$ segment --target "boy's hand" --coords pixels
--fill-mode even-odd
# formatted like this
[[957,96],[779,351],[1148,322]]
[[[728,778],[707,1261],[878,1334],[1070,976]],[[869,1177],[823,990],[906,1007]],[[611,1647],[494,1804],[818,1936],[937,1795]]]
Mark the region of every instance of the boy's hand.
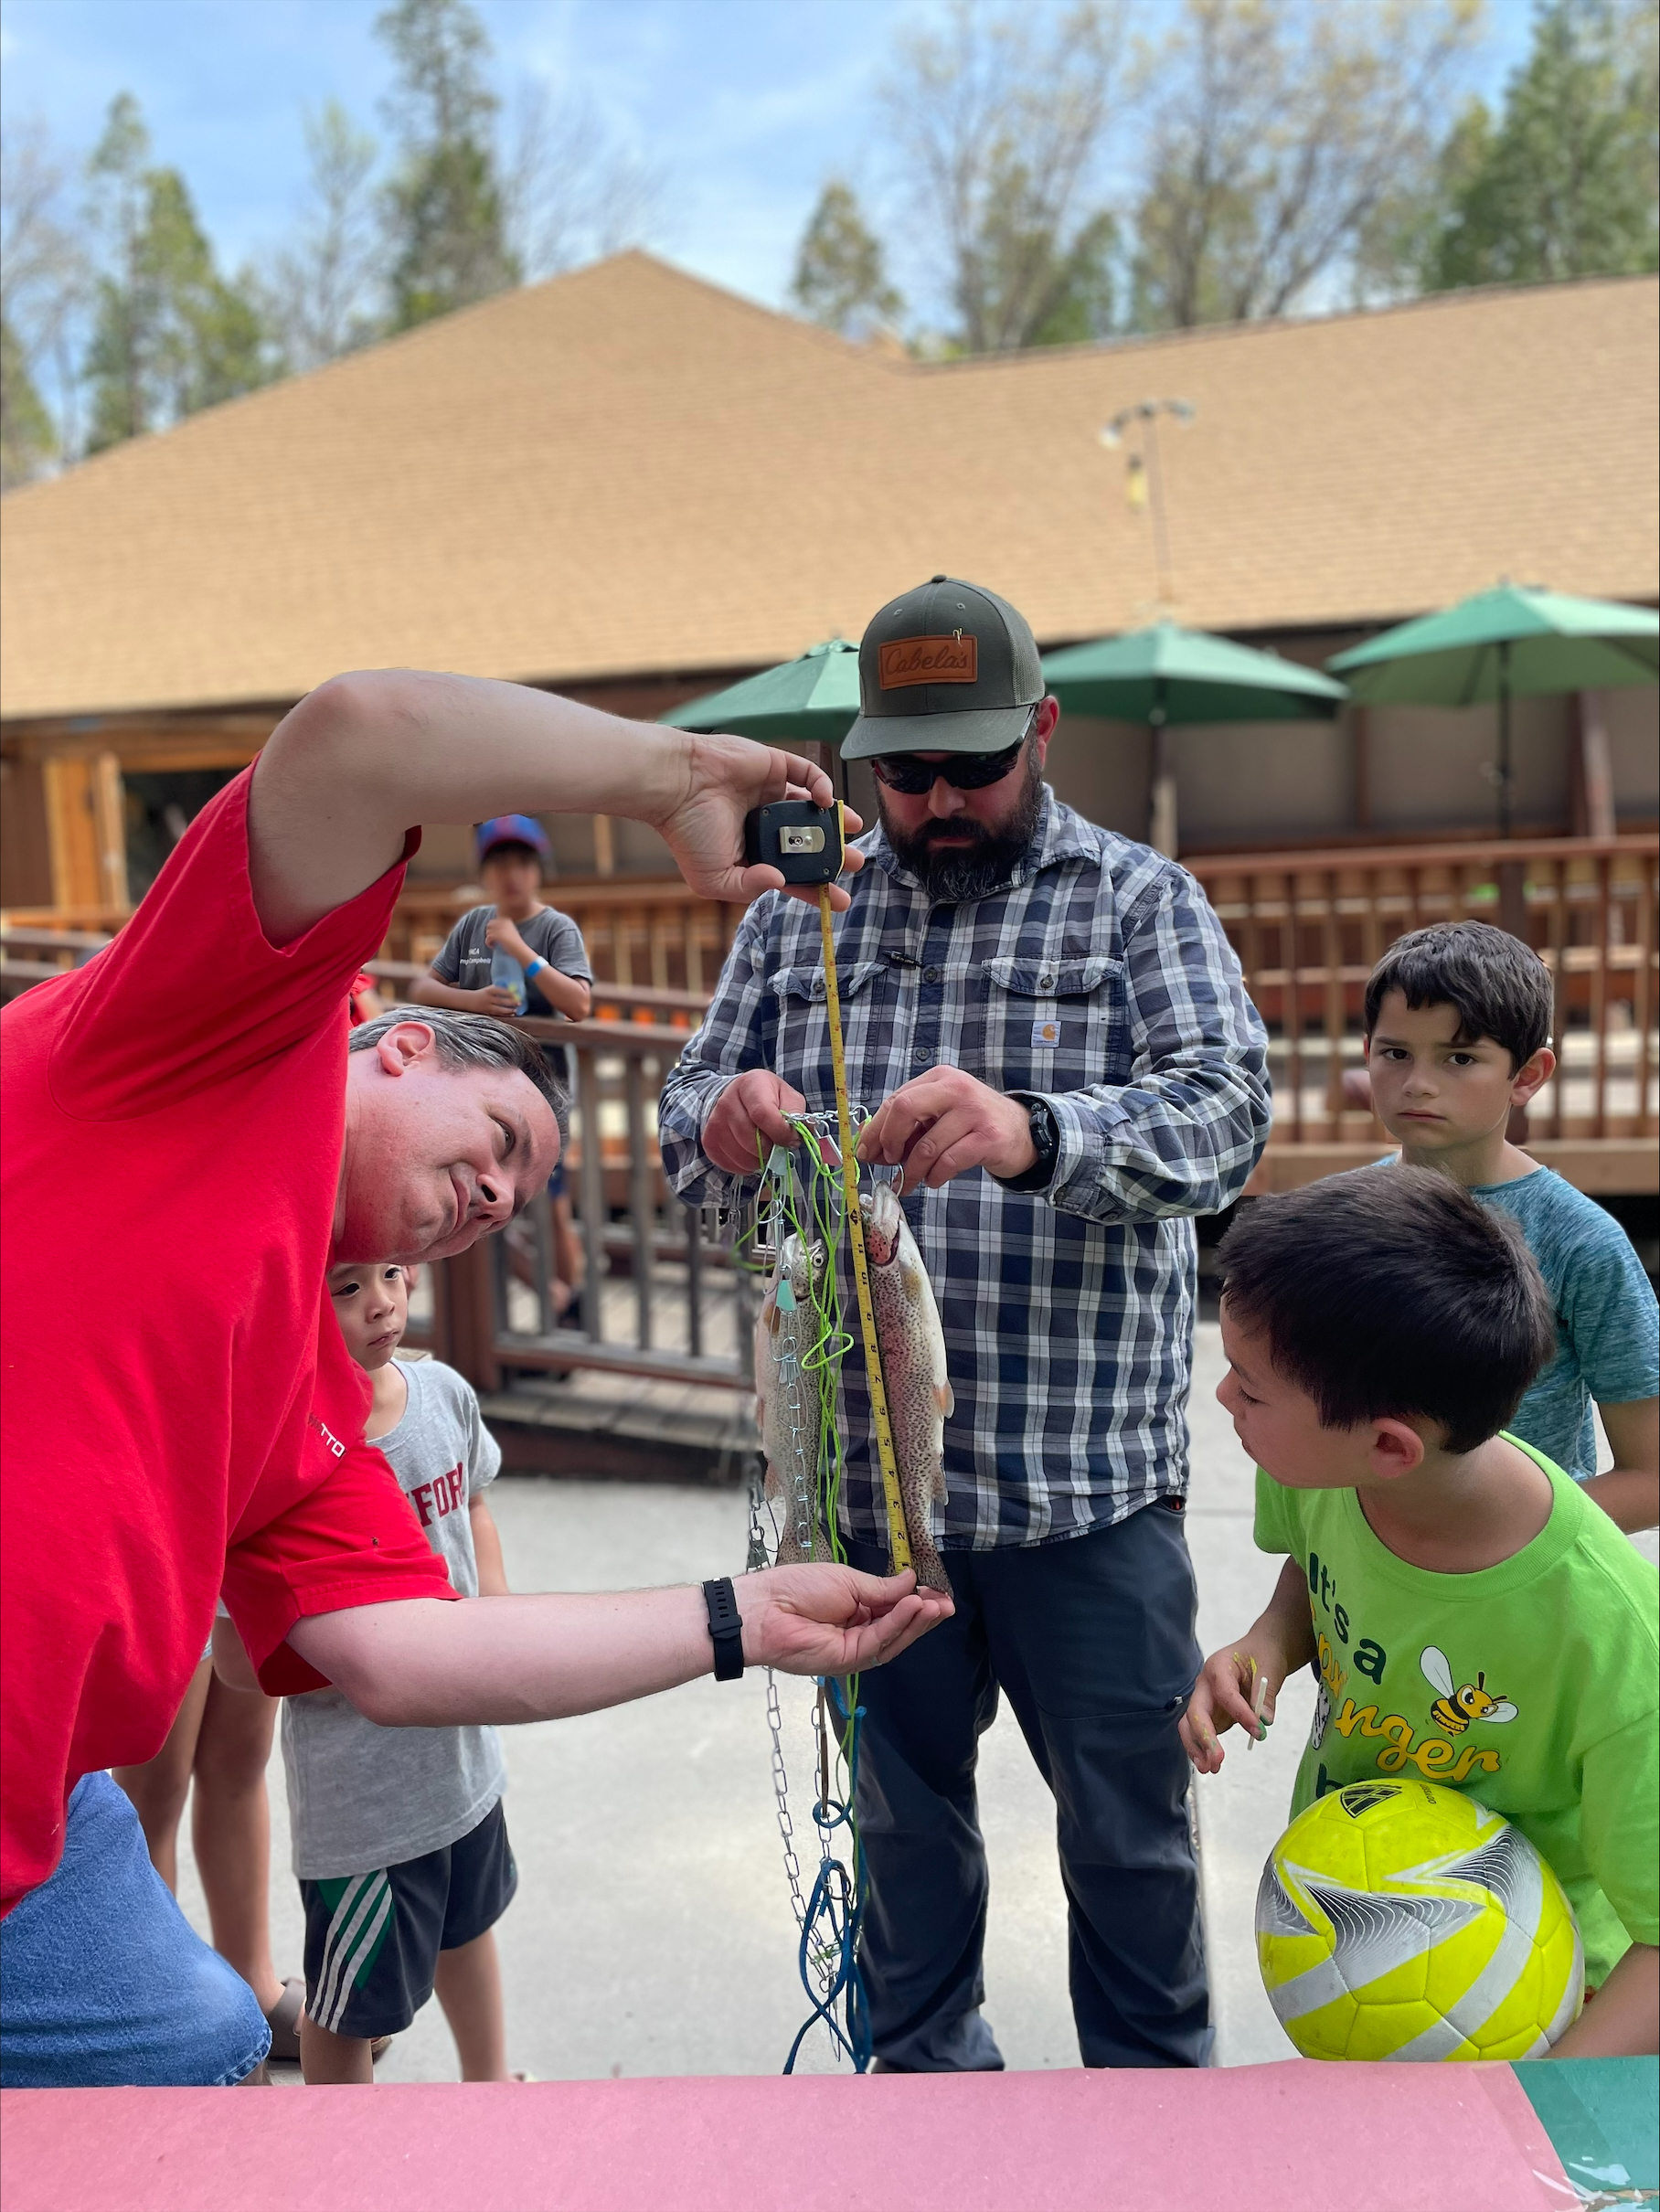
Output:
[[518,1010],[513,993],[502,985],[489,984],[466,993],[473,1010],[499,1017],[510,1018],[517,1014]]
[[[1180,1738],[1195,1769],[1210,1775],[1220,1771],[1225,1756],[1218,1738],[1237,1724],[1260,1741],[1266,1735],[1287,1670],[1279,1655],[1259,1648],[1247,1640],[1215,1652],[1205,1663],[1179,1726]],[[1260,1724],[1251,1701],[1264,1684]]]
[[485,942],[491,948],[503,947],[524,966],[527,966],[536,957],[513,921],[497,916],[486,925]]

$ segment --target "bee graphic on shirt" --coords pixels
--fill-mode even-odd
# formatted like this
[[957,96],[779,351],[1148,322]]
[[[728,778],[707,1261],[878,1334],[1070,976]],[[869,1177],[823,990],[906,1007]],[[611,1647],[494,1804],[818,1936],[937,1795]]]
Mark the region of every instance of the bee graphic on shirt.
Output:
[[1428,1646],[1421,1653],[1421,1670],[1431,1687],[1440,1693],[1430,1707],[1431,1718],[1451,1737],[1461,1736],[1474,1720],[1496,1725],[1507,1723],[1517,1717],[1517,1707],[1508,1699],[1490,1692],[1484,1685],[1484,1672],[1478,1672],[1474,1681],[1454,1688],[1452,1671],[1445,1654],[1436,1646]]

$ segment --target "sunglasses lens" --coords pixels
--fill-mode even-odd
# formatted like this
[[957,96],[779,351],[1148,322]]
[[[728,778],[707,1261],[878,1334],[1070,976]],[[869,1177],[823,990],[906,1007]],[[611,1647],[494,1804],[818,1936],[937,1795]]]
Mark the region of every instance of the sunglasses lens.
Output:
[[871,765],[878,779],[889,788],[907,795],[920,796],[930,792],[936,779],[942,777],[952,787],[962,790],[983,789],[1003,779],[1012,769],[1025,743],[1025,738],[995,753],[957,755],[937,762],[925,761],[913,755],[902,754],[875,757]]

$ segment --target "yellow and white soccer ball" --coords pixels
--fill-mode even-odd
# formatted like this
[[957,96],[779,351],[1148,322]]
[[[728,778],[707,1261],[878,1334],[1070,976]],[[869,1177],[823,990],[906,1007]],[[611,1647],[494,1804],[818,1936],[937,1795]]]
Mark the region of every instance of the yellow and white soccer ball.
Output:
[[1265,1988],[1278,2017],[1300,2053],[1311,2058],[1381,2060],[1517,2059],[1541,2055],[1578,2015],[1583,1995],[1583,1953],[1574,1912],[1555,1875],[1519,1830],[1472,1797],[1440,1786],[1381,1779],[1349,1784],[1317,1800],[1292,1823],[1266,1863],[1256,1905],[1257,1947]]

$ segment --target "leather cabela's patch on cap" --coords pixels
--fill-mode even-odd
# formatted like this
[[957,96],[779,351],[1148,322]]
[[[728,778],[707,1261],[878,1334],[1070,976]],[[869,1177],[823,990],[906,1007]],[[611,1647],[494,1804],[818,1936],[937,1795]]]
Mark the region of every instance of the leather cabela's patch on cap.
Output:
[[933,684],[973,684],[977,681],[977,641],[974,635],[954,633],[890,641],[878,648],[878,681],[883,689]]

